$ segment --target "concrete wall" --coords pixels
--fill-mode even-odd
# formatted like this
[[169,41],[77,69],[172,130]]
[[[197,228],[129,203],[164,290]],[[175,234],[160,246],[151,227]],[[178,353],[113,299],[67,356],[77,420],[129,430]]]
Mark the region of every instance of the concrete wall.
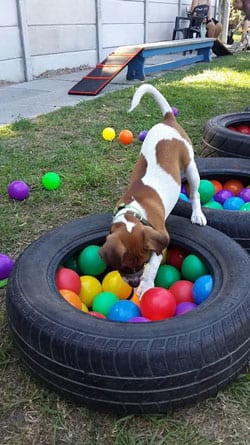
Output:
[[171,39],[176,15],[186,14],[186,6],[191,4],[186,0],[64,0],[0,0],[0,80],[17,81],[29,80],[49,70],[77,67],[81,65],[93,66],[111,51],[118,46]]

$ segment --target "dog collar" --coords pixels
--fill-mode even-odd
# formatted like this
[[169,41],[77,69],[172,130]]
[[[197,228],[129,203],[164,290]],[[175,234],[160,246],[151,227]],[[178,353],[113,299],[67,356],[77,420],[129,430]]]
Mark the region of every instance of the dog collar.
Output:
[[124,202],[117,207],[114,210],[114,218],[116,217],[119,212],[119,215],[126,214],[124,213],[130,212],[144,225],[148,226],[153,228],[152,224],[147,220],[143,217],[143,215],[138,212],[138,209],[137,209],[131,205],[126,205]]

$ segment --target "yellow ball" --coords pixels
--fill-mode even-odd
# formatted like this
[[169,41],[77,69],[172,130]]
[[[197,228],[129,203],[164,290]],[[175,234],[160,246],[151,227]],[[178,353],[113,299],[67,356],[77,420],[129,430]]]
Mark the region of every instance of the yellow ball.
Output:
[[113,293],[118,296],[118,298],[122,300],[126,299],[130,296],[132,291],[132,287],[127,283],[123,280],[119,272],[117,271],[110,271],[104,278],[102,282],[102,285],[103,291],[108,291]]
[[87,304],[81,303],[81,308],[83,312],[87,313],[88,311],[88,307],[85,305]]
[[100,282],[97,278],[87,275],[85,275],[80,277],[81,285],[81,287],[79,295],[82,303],[83,303],[88,307],[90,308],[95,297],[97,295],[102,292],[102,286]]
[[114,129],[111,127],[107,127],[105,128],[104,128],[102,132],[102,137],[103,135],[104,140],[111,141],[115,138],[116,134]]

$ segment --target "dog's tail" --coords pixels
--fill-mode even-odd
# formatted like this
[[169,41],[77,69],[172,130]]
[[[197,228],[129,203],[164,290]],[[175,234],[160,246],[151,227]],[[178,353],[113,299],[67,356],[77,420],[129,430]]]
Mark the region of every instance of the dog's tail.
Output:
[[173,112],[171,107],[165,98],[156,88],[149,84],[142,84],[136,91],[134,95],[132,100],[130,109],[128,111],[130,112],[139,104],[142,97],[145,93],[148,93],[152,95],[159,106],[161,111],[164,117],[168,112]]

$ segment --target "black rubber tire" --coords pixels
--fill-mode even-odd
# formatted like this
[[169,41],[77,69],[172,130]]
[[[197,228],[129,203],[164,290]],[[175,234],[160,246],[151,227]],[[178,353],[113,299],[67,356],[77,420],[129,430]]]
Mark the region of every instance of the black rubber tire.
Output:
[[209,299],[191,313],[164,321],[144,324],[122,323],[101,320],[80,312],[61,298],[55,287],[55,273],[59,266],[66,258],[85,246],[94,243],[103,243],[111,222],[111,214],[86,217],[64,225],[50,232],[31,244],[17,260],[7,288],[7,311],[10,330],[17,349],[27,368],[49,387],[76,402],[100,410],[112,410],[116,413],[158,413],[184,406],[214,395],[236,376],[247,365],[250,349],[250,258],[238,244],[214,229],[193,225],[184,218],[169,216],[168,227],[173,243],[184,247],[202,258],[214,277],[214,289]]
[[245,111],[245,112],[220,115],[212,118],[207,121],[204,127],[203,133],[201,155],[203,157],[217,156],[228,157],[233,157],[250,158],[250,135],[248,135],[228,129],[229,126],[241,123],[246,123],[250,126],[250,112]]
[[[222,210],[215,210],[206,208],[202,208],[206,216],[208,224],[226,234],[237,242],[250,253],[250,212],[246,212]],[[250,159],[226,158],[222,158],[200,158],[196,160],[201,179],[217,179],[223,182],[231,178],[241,179],[245,186],[250,184]],[[191,205],[183,200],[179,199],[172,213],[179,216],[190,218],[191,214]]]

